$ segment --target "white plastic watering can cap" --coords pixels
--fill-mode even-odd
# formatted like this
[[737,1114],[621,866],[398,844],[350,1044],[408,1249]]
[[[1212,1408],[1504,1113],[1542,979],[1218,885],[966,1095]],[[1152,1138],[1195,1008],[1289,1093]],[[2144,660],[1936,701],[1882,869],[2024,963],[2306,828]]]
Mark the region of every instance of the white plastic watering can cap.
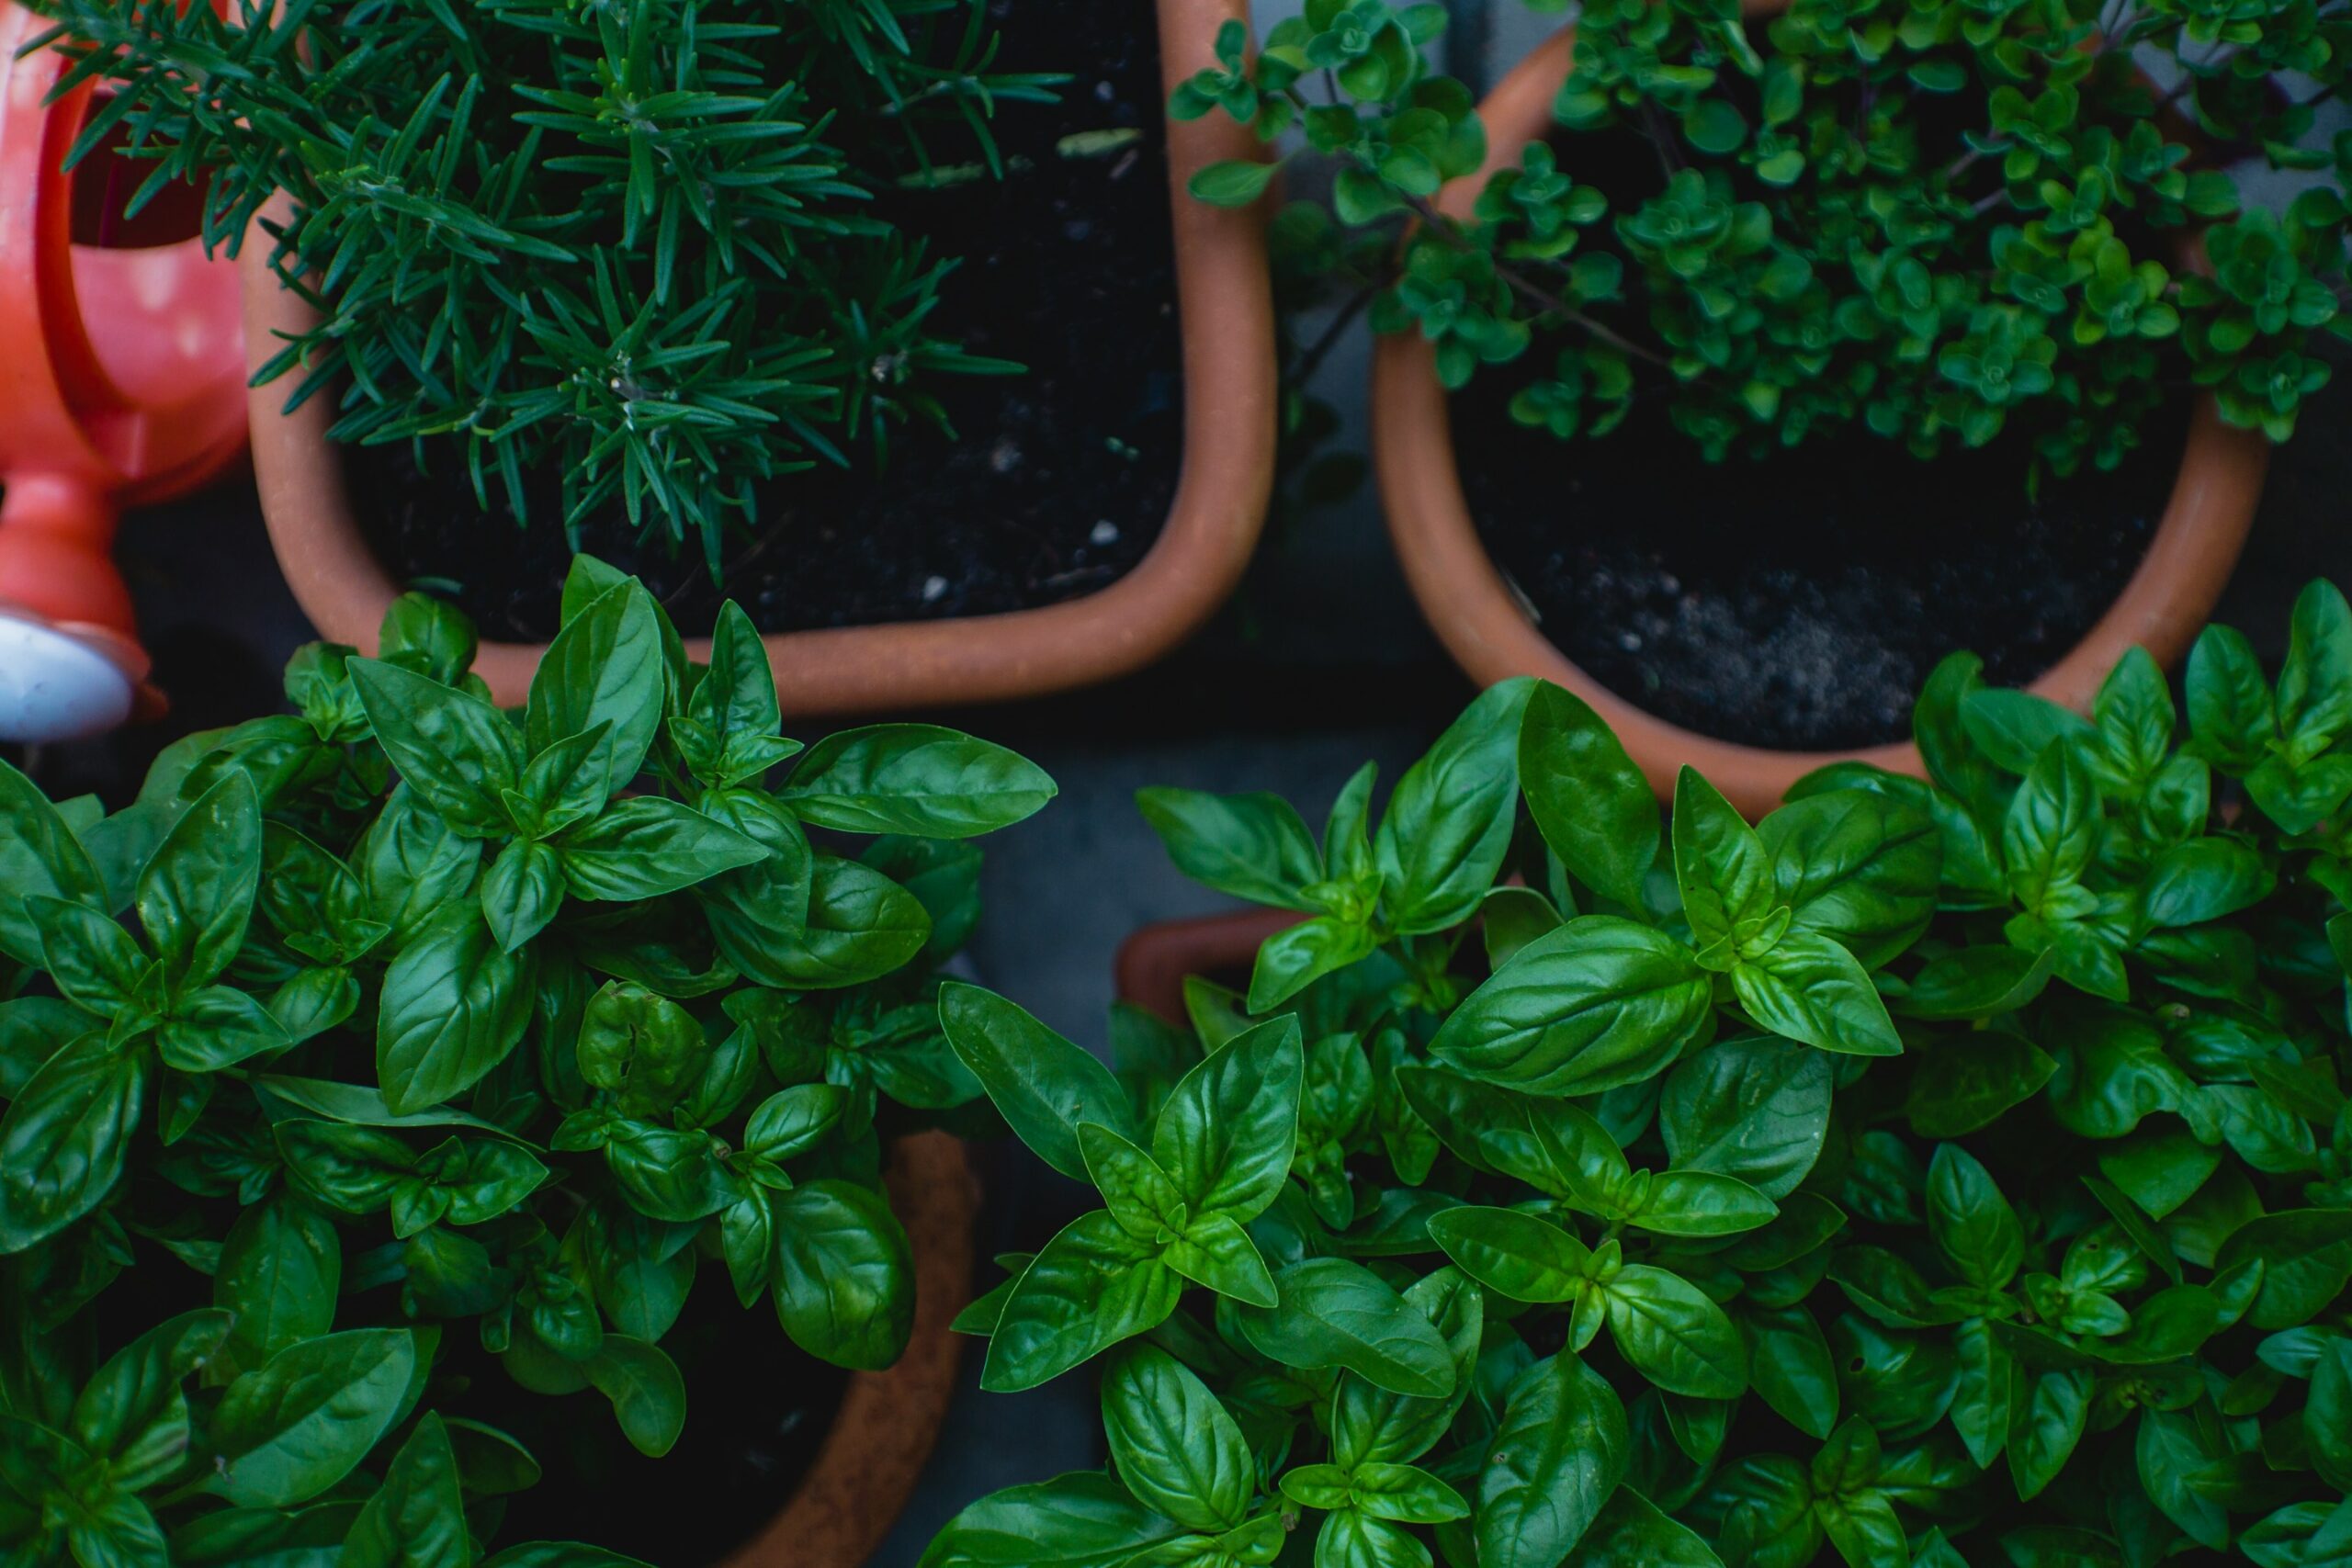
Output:
[[138,687],[131,675],[91,643],[37,620],[0,611],[0,740],[35,742],[68,739],[106,731],[123,724],[131,714]]

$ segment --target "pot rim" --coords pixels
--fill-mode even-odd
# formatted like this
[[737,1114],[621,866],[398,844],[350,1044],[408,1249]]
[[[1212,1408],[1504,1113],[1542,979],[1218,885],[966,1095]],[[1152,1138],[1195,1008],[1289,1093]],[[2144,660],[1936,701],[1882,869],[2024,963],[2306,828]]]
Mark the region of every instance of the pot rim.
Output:
[[[1248,0],[1157,0],[1183,383],[1183,435],[1176,491],[1160,533],[1140,562],[1108,586],[1073,600],[999,614],[769,634],[763,637],[786,716],[803,716],[1003,701],[1112,680],[1157,660],[1196,630],[1238,584],[1263,524],[1274,477],[1276,396],[1272,303],[1264,231],[1267,199],[1247,209],[1218,209],[1189,197],[1189,176],[1212,161],[1266,157],[1252,130],[1220,114],[1184,123],[1165,117],[1165,95],[1196,71],[1216,66],[1214,38],[1226,19],[1248,20]],[[373,652],[383,612],[401,591],[368,548],[350,506],[338,454],[323,434],[333,421],[332,399],[311,398],[290,414],[282,410],[287,388],[277,383],[247,391],[255,477],[273,550],[298,601],[322,637]],[[249,368],[256,370],[317,312],[277,283],[266,263],[272,243],[258,225],[283,214],[282,197],[256,218],[240,254]],[[482,642],[475,665],[501,704],[521,703],[545,643]],[[689,639],[690,657],[707,659],[707,638]]]
[[950,1325],[971,1298],[978,1184],[962,1141],[941,1130],[902,1135],[892,1144],[885,1180],[892,1208],[908,1232],[915,1264],[916,1314],[908,1349],[891,1368],[854,1373],[817,1454],[786,1505],[752,1538],[723,1560],[723,1568],[859,1568],[880,1544],[902,1511],[935,1444],[957,1382],[964,1342]]
[[[1422,614],[1460,666],[1482,686],[1522,673],[1540,676],[1576,693],[1609,723],[1660,797],[1669,797],[1681,765],[1693,765],[1751,819],[1770,811],[1802,775],[1836,761],[1856,761],[1914,776],[1925,776],[1917,746],[1906,740],[1863,748],[1784,750],[1726,740],[1687,729],[1650,713],[1585,673],[1538,630],[1529,608],[1487,554],[1463,491],[1446,397],[1436,378],[1433,349],[1417,334],[1396,334],[1378,341],[1373,377],[1374,468],[1394,546]],[[2196,401],[2175,485],[2147,551],[2115,601],[2078,643],[2029,686],[2039,695],[2086,711],[2108,672],[2134,644],[2169,668],[2185,652],[2220,597],[2251,526],[2271,447],[2258,433],[2225,427],[2209,395]],[[1551,129],[1551,101],[1571,68],[1573,27],[1555,32],[1504,77],[1480,106],[1489,149],[1480,171],[1450,183],[1437,198],[1442,211],[1464,217],[1487,176]],[[1751,17],[1780,9],[1775,0],[1747,0]]]

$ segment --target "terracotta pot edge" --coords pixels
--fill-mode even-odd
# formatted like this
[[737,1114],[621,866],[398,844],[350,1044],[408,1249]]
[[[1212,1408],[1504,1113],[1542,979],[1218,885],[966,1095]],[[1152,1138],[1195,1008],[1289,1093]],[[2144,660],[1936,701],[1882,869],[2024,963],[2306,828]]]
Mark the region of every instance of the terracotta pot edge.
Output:
[[[1238,584],[1262,528],[1274,476],[1276,384],[1272,291],[1265,254],[1264,208],[1222,210],[1191,199],[1184,184],[1199,167],[1220,159],[1264,157],[1252,132],[1220,115],[1183,124],[1166,118],[1164,92],[1214,60],[1214,35],[1225,18],[1248,19],[1247,0],[1157,0],[1183,373],[1183,437],[1175,493],[1158,538],[1134,568],[1108,586],[1073,600],[1001,614],[771,634],[763,638],[788,716],[1012,700],[1105,681],[1150,663],[1198,629]],[[350,508],[338,457],[323,435],[332,420],[329,400],[315,396],[289,416],[283,379],[246,392],[256,482],[274,553],[302,609],[323,637],[374,651],[379,620],[400,590],[368,547]],[[272,243],[259,225],[285,212],[280,197],[249,228],[240,260],[249,368],[255,370],[316,312],[277,284],[266,263]],[[475,665],[501,703],[522,702],[545,644],[483,642]],[[707,639],[690,639],[692,656],[707,657]]]

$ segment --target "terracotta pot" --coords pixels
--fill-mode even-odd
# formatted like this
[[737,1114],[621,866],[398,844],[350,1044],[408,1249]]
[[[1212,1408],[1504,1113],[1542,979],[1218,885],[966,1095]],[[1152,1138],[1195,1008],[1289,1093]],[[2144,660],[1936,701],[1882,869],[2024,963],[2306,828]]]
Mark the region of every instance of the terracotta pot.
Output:
[[[1136,568],[1100,592],[1061,604],[990,615],[792,632],[764,637],[786,715],[854,713],[1027,697],[1110,679],[1155,661],[1195,630],[1228,595],[1241,576],[1263,523],[1274,464],[1276,379],[1262,209],[1221,209],[1192,199],[1183,187],[1192,174],[1212,161],[1263,155],[1253,133],[1221,114],[1167,126],[1184,382],[1182,457],[1176,493],[1160,536]],[[373,650],[382,613],[399,590],[367,546],[352,513],[337,454],[323,435],[333,420],[332,398],[315,398],[290,415],[281,411],[292,385],[279,381],[249,392],[254,468],[265,517],[280,567],[302,608],[323,637]],[[252,234],[242,254],[248,360],[256,368],[316,315],[270,274],[266,236]],[[1215,64],[1214,38],[1226,18],[1247,18],[1247,0],[1156,0],[1165,87]],[[503,704],[523,702],[543,645],[484,642],[474,666]],[[707,658],[707,642],[695,641],[694,658]]]
[[962,1143],[935,1130],[904,1137],[894,1143],[885,1178],[892,1207],[908,1232],[915,1260],[917,1302],[911,1341],[898,1363],[886,1371],[854,1373],[818,1454],[788,1503],[758,1535],[726,1560],[729,1568],[859,1568],[878,1546],[902,1509],[934,1444],[956,1382],[963,1341],[949,1325],[971,1297],[974,1224],[979,1193]]
[[1114,986],[1118,998],[1182,1026],[1187,1021],[1182,983],[1188,976],[1214,976],[1237,970],[1246,975],[1263,940],[1307,918],[1300,913],[1278,909],[1250,908],[1206,916],[1157,922],[1139,928],[1123,942],[1114,960]]
[[[1544,636],[1487,552],[1464,498],[1450,432],[1448,400],[1435,376],[1432,350],[1417,333],[1381,339],[1374,375],[1374,443],[1378,482],[1396,549],[1423,615],[1459,664],[1482,685],[1521,674],[1544,677],[1577,694],[1609,722],[1661,796],[1669,795],[1679,766],[1692,764],[1751,818],[1772,809],[1797,777],[1830,762],[1851,758],[1917,776],[1920,756],[1908,741],[1855,750],[1780,751],[1705,737],[1653,716],[1584,673]],[[2258,434],[2224,427],[2210,399],[2200,398],[2194,411],[2173,492],[2145,557],[2113,604],[2080,644],[2031,684],[2031,690],[2070,707],[2085,710],[2109,671],[2136,643],[2168,666],[2183,654],[2217,602],[2243,546],[2260,492],[2270,446]],[[1448,185],[1438,199],[1446,213],[1464,218],[1487,176],[1552,130],[1551,104],[1572,62],[1573,28],[1556,33],[1503,79],[1481,107],[1490,149],[1484,170]],[[1778,10],[1778,0],[1747,0],[1751,16]],[[1561,463],[1575,463],[1576,446],[1565,445]]]

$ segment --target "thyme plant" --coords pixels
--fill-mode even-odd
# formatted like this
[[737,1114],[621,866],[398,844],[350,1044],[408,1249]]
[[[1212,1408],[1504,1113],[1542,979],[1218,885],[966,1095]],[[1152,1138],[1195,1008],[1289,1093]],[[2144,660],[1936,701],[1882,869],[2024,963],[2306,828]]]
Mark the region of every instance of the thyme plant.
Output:
[[[1179,87],[1170,106],[1179,118],[1222,112],[1332,160],[1331,209],[1342,224],[1398,235],[1371,310],[1376,328],[1422,333],[1450,389],[1487,366],[1518,365],[1510,417],[1564,438],[1606,433],[1638,401],[1657,402],[1711,460],[1859,429],[1929,456],[2023,426],[2052,469],[2113,468],[2159,403],[2190,387],[2211,390],[2226,422],[2284,440],[2328,371],[2312,338],[2346,333],[2346,184],[2352,136],[2311,147],[2314,112],[2340,96],[2352,62],[2352,35],[2340,13],[2299,0],[1794,0],[1769,22],[1743,22],[1734,0],[1600,0],[1579,7],[1572,73],[1555,100],[1555,134],[1514,150],[1460,220],[1432,205],[1442,182],[1477,171],[1489,148],[1468,88],[1427,68],[1419,50],[1444,24],[1439,5],[1311,0],[1252,56],[1238,24],[1218,37],[1219,64]],[[2245,209],[2214,156],[2251,152],[2321,177],[2278,212]],[[1193,194],[1224,204],[1255,199],[1272,168],[1232,162],[1202,171]],[[2201,231],[2211,274],[2191,253]]]
[[240,0],[231,13],[136,0],[42,0],[74,65],[59,89],[102,78],[112,89],[73,149],[79,158],[119,126],[153,166],[132,208],[175,179],[205,184],[204,240],[233,253],[259,215],[276,275],[321,310],[321,321],[274,355],[260,379],[294,378],[288,405],[320,394],[340,399],[332,437],[355,442],[449,441],[460,449],[483,503],[495,486],[520,516],[526,472],[560,472],[567,525],[618,506],[634,527],[698,542],[715,569],[726,524],[750,514],[759,483],[866,445],[881,454],[897,425],[946,423],[932,389],[942,376],[1009,374],[1019,366],[964,352],[929,324],[954,260],[875,214],[877,195],[936,173],[930,141],[944,136],[1001,175],[988,122],[999,103],[1050,97],[1054,77],[999,72],[981,0],[816,0],[786,6],[667,0],[578,6],[564,0]]

